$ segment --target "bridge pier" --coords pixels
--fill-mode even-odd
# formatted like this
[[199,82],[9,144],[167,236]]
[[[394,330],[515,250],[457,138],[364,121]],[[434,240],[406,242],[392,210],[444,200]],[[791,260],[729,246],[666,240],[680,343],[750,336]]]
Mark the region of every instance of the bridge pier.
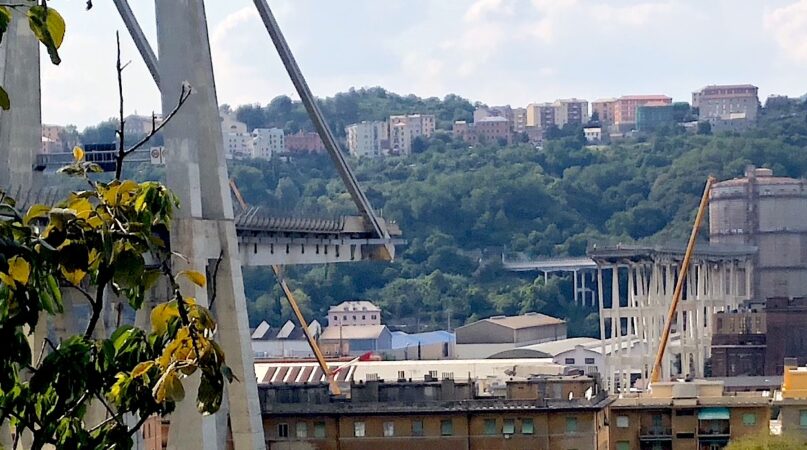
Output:
[[8,93],[12,108],[7,111],[0,111],[0,187],[13,188],[27,193],[33,186],[32,168],[35,154],[40,151],[42,143],[40,71],[40,54],[39,43],[29,27],[27,17],[14,10],[12,20],[0,46],[0,73],[2,73],[2,86]]
[[[597,272],[600,300],[599,312],[602,343],[601,348],[605,363],[604,383],[611,392],[627,392],[631,385],[631,377],[637,377],[637,385],[646,388],[677,279],[682,255],[677,250],[636,248],[638,249],[605,249],[591,255],[598,265]],[[712,314],[719,311],[735,309],[741,301],[749,298],[751,250],[742,248],[729,252],[706,248],[697,250],[685,281],[683,297],[676,312],[670,341],[662,363],[662,379],[668,379],[670,375],[684,377],[688,375],[703,377],[706,358],[710,355]],[[611,274],[611,299],[604,298],[603,279],[609,270]],[[680,357],[680,366],[673,366]]]
[[[156,8],[159,66],[163,113],[167,115],[175,108],[184,82],[190,83],[193,94],[164,130],[167,153],[166,169],[167,184],[181,199],[181,209],[177,211],[172,232],[172,248],[189,258],[191,268],[198,270],[207,268],[209,276],[208,290],[189,285],[184,287],[201,305],[210,306],[211,299],[216,298],[213,308],[219,327],[218,338],[227,356],[227,362],[241,382],[230,384],[226,390],[226,404],[218,414],[229,412],[233,442],[235,450],[265,448],[243,286],[242,274],[220,124],[204,4],[202,0],[155,0]],[[177,411],[171,416],[168,449],[211,449],[225,448],[227,432],[216,425],[228,423],[213,416],[202,416],[196,410],[194,397],[177,404]],[[174,268],[181,269],[184,264],[177,258]],[[195,386],[189,385],[189,392],[193,392]],[[216,292],[209,291],[215,284]]]

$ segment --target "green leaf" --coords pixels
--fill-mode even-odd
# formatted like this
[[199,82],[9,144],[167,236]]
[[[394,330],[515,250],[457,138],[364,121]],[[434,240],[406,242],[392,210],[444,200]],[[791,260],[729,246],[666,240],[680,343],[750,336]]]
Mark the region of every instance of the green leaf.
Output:
[[61,290],[56,279],[52,274],[48,274],[47,279],[47,283],[50,290],[51,294],[56,301],[61,305],[62,303],[62,299]]
[[9,110],[10,108],[10,101],[9,96],[6,90],[2,87],[0,87],[0,108],[2,108],[2,110]]
[[207,371],[203,371],[197,395],[197,408],[199,412],[205,415],[216,413],[221,406],[223,394],[223,381],[221,376]]
[[132,250],[127,250],[118,254],[114,261],[114,281],[124,288],[132,288],[140,285],[145,271],[145,261],[142,255]]
[[128,325],[123,325],[115,330],[110,337],[110,341],[112,341],[114,348],[119,352],[121,351],[135,331],[135,327]]

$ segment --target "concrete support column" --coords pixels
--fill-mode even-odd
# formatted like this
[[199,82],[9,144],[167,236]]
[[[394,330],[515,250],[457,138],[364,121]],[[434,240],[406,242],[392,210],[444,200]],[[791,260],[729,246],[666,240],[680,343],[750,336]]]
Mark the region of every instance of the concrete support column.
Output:
[[[191,97],[164,130],[167,159],[167,184],[179,197],[182,203],[172,230],[172,248],[188,257],[195,270],[208,270],[209,275],[220,257],[213,308],[218,324],[218,338],[227,356],[227,362],[240,380],[227,387],[227,404],[219,414],[229,410],[233,441],[235,450],[265,448],[243,286],[220,124],[204,4],[202,0],[155,0],[163,114],[168,114],[176,106],[183,82],[189,82],[193,90]],[[196,410],[194,396],[189,395],[172,415],[168,449],[211,449],[224,448],[227,432],[216,424],[226,424],[227,420],[201,416]],[[201,305],[208,306],[212,293],[204,289],[187,287]],[[187,390],[193,393],[198,381],[190,381]]]
[[0,187],[11,188],[26,192],[32,188],[33,180],[32,171],[35,154],[40,151],[42,143],[40,74],[40,54],[39,43],[29,27],[27,18],[14,10],[12,20],[0,46],[0,82],[9,95],[12,109],[0,112]]
[[598,263],[597,271],[596,271],[598,295],[600,300],[598,308],[600,329],[601,349],[601,353],[603,357],[605,373],[604,373],[606,385],[606,389],[612,389],[611,381],[608,377],[610,373],[610,359],[607,354],[605,344],[606,340],[605,327],[604,306],[603,297],[603,277],[601,265]]

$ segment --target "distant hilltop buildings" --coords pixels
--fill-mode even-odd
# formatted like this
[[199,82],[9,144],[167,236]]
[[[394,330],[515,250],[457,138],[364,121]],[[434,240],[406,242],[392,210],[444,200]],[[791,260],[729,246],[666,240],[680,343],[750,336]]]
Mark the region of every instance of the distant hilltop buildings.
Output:
[[375,157],[387,155],[410,155],[413,151],[413,146],[417,138],[430,138],[434,133],[436,128],[434,115],[428,114],[410,114],[408,115],[391,115],[387,121],[366,121],[349,125],[345,130],[347,141],[347,149],[350,154],[357,157]]
[[221,125],[226,159],[244,159],[251,158],[270,159],[275,155],[285,155],[299,153],[323,152],[325,148],[318,134],[314,132],[299,132],[295,134],[287,135],[281,128],[259,128],[249,131],[246,124],[237,120],[234,113],[221,110]]
[[[570,126],[582,127],[586,141],[597,144],[635,132],[648,132],[667,126],[681,125],[692,131],[707,123],[712,132],[744,130],[756,122],[761,108],[757,87],[750,84],[728,85],[708,85],[692,93],[691,103],[674,101],[671,97],[661,94],[626,95],[590,101],[578,98],[558,99],[552,102],[532,102],[523,107],[478,105],[473,113],[473,120],[458,120],[451,125],[450,136],[469,145],[488,144],[506,145],[515,142],[527,142],[540,146],[548,133]],[[386,120],[356,122],[345,127],[345,151],[358,158],[411,155],[425,149],[437,130],[436,115],[422,112],[389,115]],[[228,108],[220,110],[223,141],[227,159],[271,158],[275,155],[285,155],[324,152],[325,147],[317,132],[303,131],[289,135],[279,128],[248,128],[247,124],[238,120],[234,112]],[[66,152],[79,142],[70,142],[64,126],[42,125],[42,153]],[[124,132],[129,137],[145,135],[162,122],[162,117],[132,114],[125,118]],[[767,102],[787,101],[786,97],[771,96]],[[70,136],[77,136],[74,129]]]

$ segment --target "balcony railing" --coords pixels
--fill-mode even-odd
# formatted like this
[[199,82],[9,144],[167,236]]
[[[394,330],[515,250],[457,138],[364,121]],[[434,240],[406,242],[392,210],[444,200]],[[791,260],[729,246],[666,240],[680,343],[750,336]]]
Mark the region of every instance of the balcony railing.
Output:
[[672,429],[668,427],[660,426],[642,426],[640,433],[640,440],[666,440],[672,438]]

